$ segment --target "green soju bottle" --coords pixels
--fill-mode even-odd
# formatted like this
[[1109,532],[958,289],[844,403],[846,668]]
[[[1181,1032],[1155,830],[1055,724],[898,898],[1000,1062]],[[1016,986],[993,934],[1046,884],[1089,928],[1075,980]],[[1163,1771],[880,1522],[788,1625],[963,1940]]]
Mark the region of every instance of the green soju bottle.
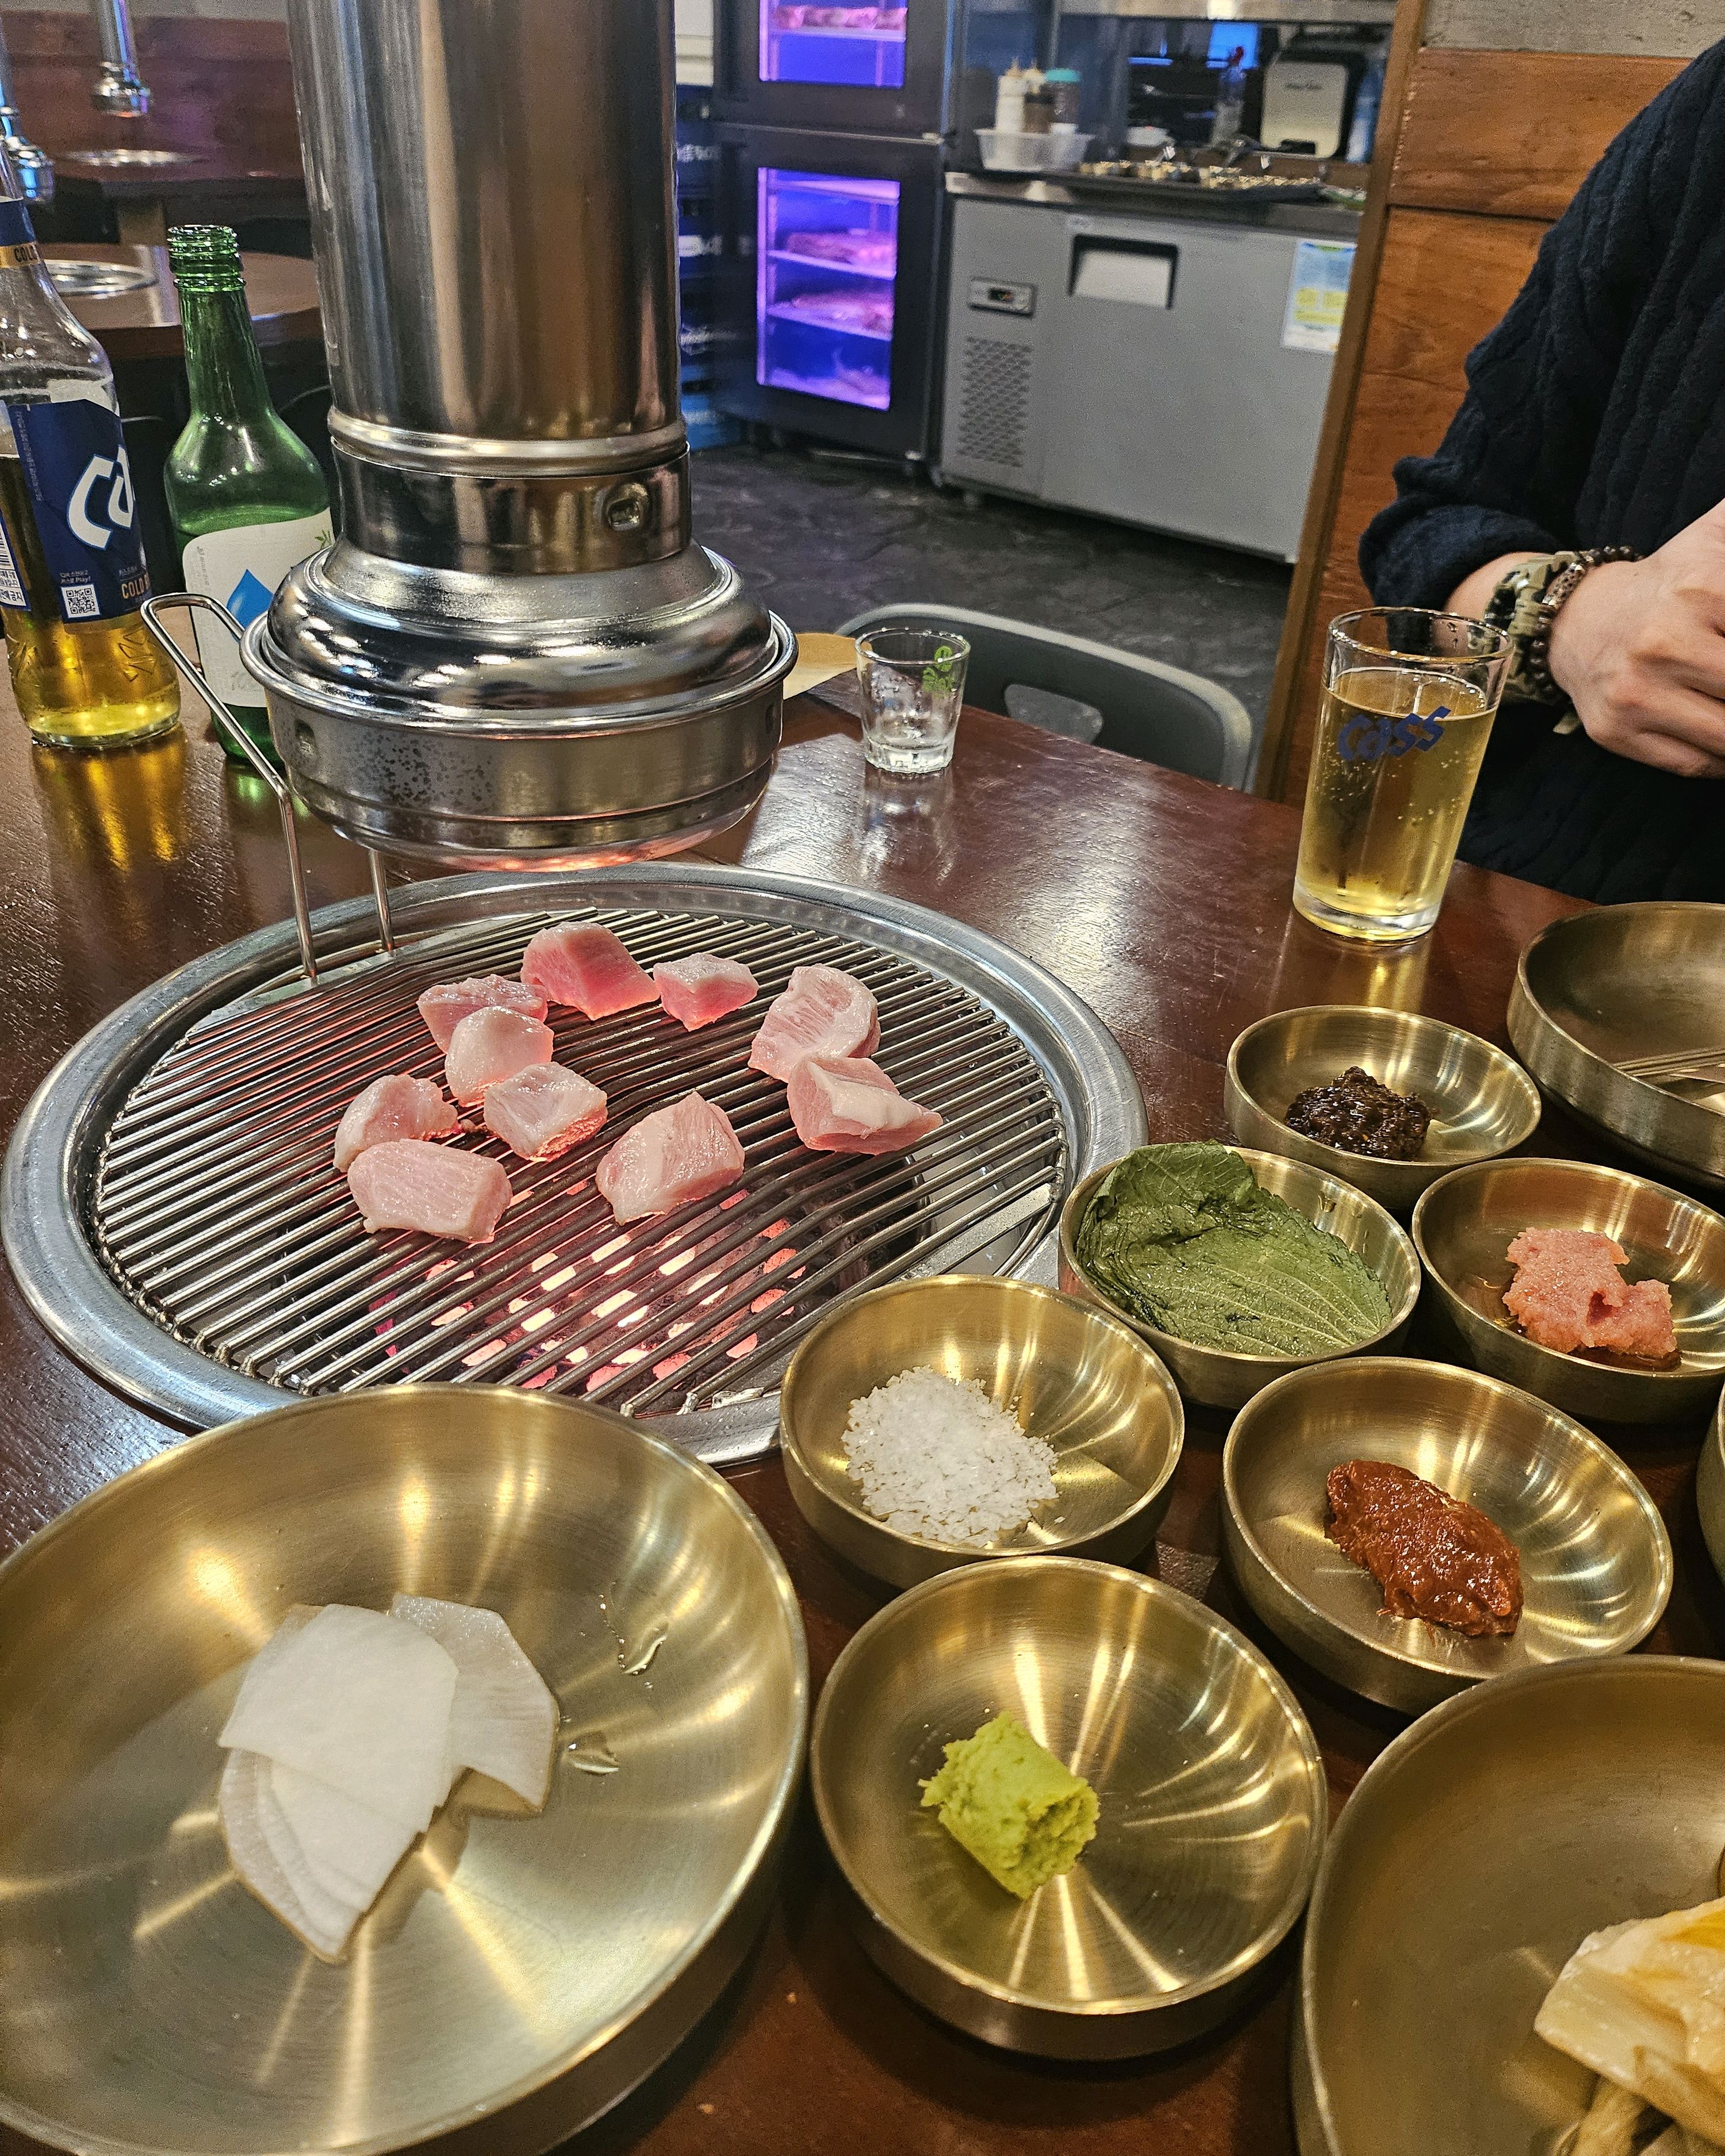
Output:
[[[182,226],[170,229],[168,251],[182,320],[192,413],[165,466],[166,497],[182,553],[185,588],[217,598],[246,626],[264,611],[289,568],[331,540],[326,484],[317,462],[273,408],[251,327],[236,234],[223,226]],[[197,615],[200,665],[211,685],[256,742],[274,757],[259,686],[244,670],[233,639],[218,623]]]

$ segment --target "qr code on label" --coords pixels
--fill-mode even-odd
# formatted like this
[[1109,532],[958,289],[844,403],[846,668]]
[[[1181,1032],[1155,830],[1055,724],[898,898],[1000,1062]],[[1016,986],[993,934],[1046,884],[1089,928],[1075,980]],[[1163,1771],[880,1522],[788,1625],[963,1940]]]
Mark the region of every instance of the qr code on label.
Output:
[[99,619],[99,602],[94,586],[88,583],[68,583],[63,587],[65,616],[69,620]]

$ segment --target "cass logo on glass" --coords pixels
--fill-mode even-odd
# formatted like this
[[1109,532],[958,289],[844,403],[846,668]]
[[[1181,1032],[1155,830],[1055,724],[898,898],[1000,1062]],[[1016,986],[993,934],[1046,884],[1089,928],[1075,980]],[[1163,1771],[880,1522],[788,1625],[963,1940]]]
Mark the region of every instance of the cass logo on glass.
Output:
[[1337,737],[1337,753],[1343,762],[1375,762],[1386,755],[1399,757],[1411,751],[1425,752],[1433,748],[1443,737],[1442,721],[1451,715],[1449,706],[1439,706],[1429,715],[1411,715],[1398,719],[1367,712],[1358,712],[1345,723]]

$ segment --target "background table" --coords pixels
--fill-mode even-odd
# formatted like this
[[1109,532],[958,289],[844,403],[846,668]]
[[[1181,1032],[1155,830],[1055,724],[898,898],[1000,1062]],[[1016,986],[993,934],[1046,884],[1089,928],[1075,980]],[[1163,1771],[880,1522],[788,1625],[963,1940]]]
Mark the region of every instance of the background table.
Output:
[[[154,280],[148,285],[110,297],[92,297],[70,293],[63,295],[79,321],[97,338],[116,369],[140,361],[182,358],[184,347],[181,317],[166,246],[60,241],[44,244],[43,253],[49,260],[95,260],[147,270]],[[290,256],[249,252],[241,256],[254,335],[261,348],[317,341],[321,336],[321,311],[314,264]]]
[[[1287,906],[1297,824],[1295,813],[980,714],[966,713],[953,770],[934,781],[896,781],[865,772],[854,724],[809,698],[793,708],[778,772],[759,809],[711,854],[911,898],[988,931],[1050,968],[1094,1006],[1117,1035],[1142,1086],[1153,1139],[1223,1135],[1222,1065],[1234,1035],[1266,1010],[1314,1002],[1366,1000],[1422,1008],[1502,1041],[1507,992],[1522,944],[1574,903],[1527,885],[1461,869],[1435,934],[1401,951],[1346,947],[1307,927]],[[876,1974],[841,1923],[824,1852],[805,1801],[769,1931],[730,1992],[684,2049],[577,2146],[581,2156],[983,2156],[1029,2148],[1082,2156],[1285,2156],[1292,2146],[1286,2088],[1290,1948],[1271,1964],[1258,2004],[1218,2037],[1163,2059],[1102,2068],[1051,2066],[992,2051],[932,2021]],[[62,1050],[126,996],[200,952],[285,915],[287,889],[274,802],[202,736],[104,759],[32,751],[8,704],[0,716],[0,993],[12,1034],[0,1070],[0,1131]],[[0,1548],[173,1437],[92,1381],[42,1335],[9,1279],[0,1295]],[[1216,1487],[1226,1417],[1195,1410],[1158,1553],[1163,1573],[1244,1626],[1294,1685],[1323,1748],[1334,1805],[1403,1722],[1318,1679],[1245,1615],[1225,1570],[1216,1568]],[[1702,1545],[1692,1495],[1697,1430],[1626,1436],[1624,1450],[1662,1507],[1677,1551],[1677,1589],[1652,1648],[1715,1655],[1725,1648],[1725,1599]],[[815,1684],[880,1598],[824,1553],[794,1512],[776,1457],[732,1476],[783,1552],[803,1605]],[[363,857],[311,822],[305,850],[317,902],[364,891]],[[1535,1148],[1598,1152],[1563,1116],[1548,1114]],[[28,2145],[0,2133],[4,2156]]]

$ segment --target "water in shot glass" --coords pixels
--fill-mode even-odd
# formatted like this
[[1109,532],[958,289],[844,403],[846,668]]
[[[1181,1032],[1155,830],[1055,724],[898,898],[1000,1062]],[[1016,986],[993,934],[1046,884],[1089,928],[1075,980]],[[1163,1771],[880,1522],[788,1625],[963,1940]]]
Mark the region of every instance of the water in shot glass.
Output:
[[866,634],[857,640],[857,669],[861,692],[863,747],[866,761],[878,769],[901,775],[922,775],[943,771],[952,762],[970,646],[962,636],[937,629],[886,628]]
[[1381,608],[1339,617],[1331,624],[1296,873],[1293,904],[1302,915],[1324,929],[1356,937],[1387,941],[1422,936],[1436,920],[1507,673],[1509,641],[1502,631],[1466,617],[1422,609]]

